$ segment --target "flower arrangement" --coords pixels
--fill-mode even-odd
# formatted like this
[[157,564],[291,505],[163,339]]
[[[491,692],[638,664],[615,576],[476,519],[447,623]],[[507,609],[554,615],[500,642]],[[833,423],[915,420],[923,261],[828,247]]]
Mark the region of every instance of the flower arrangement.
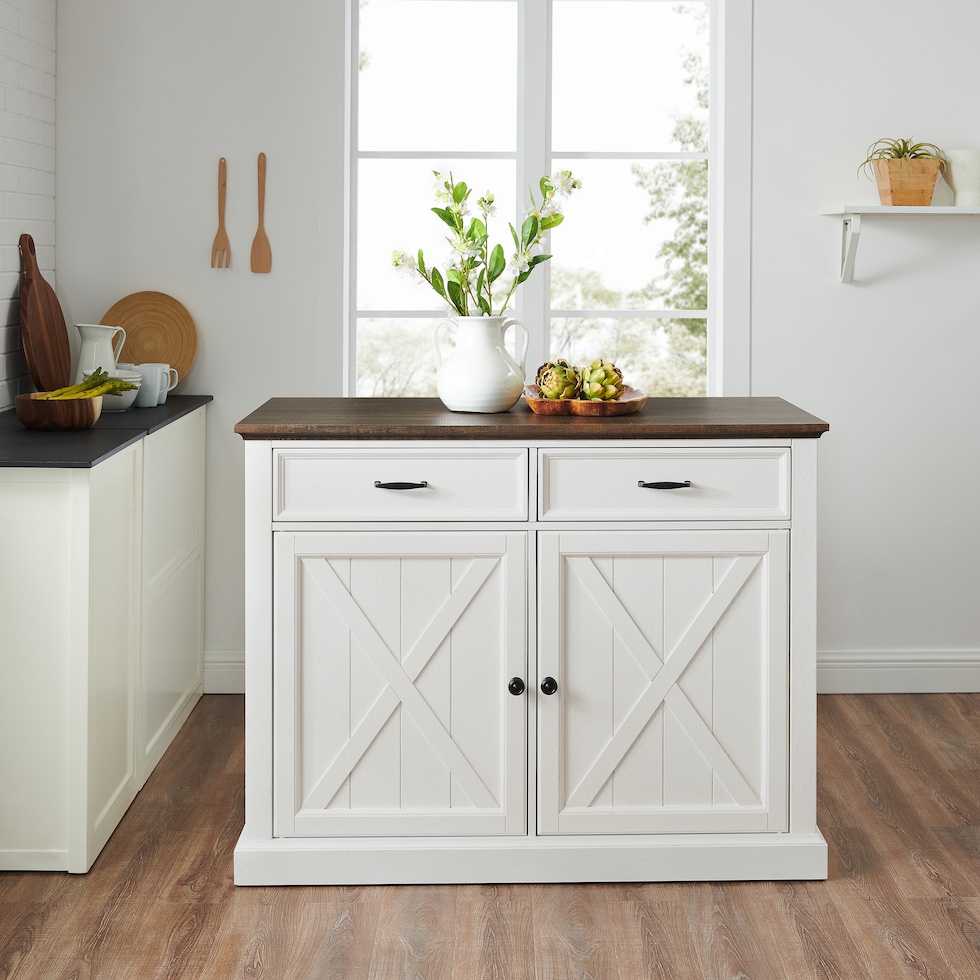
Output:
[[[459,316],[480,315],[503,315],[518,286],[526,280],[536,266],[550,259],[551,255],[543,253],[543,242],[548,232],[564,220],[560,199],[582,186],[569,170],[562,170],[550,177],[544,175],[539,182],[541,203],[535,201],[533,191],[519,233],[513,224],[509,225],[516,250],[508,263],[501,243],[490,248],[487,222],[496,212],[494,195],[489,191],[476,202],[482,217],[472,217],[467,226],[471,189],[464,181],[455,181],[451,172],[447,177],[434,170],[437,201],[441,204],[431,210],[452,230],[447,239],[452,251],[445,273],[435,266],[426,266],[422,249],[418,251],[417,258],[396,249],[391,264],[410,275],[419,275]],[[513,277],[510,287],[494,314],[493,287],[509,266]]]

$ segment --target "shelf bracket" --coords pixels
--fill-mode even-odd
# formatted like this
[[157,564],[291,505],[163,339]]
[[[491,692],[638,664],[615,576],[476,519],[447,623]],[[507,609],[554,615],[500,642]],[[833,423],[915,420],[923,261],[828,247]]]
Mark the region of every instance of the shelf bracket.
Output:
[[841,282],[846,283],[852,282],[854,262],[861,231],[861,215],[844,213],[843,217],[842,232],[841,267],[840,274]]

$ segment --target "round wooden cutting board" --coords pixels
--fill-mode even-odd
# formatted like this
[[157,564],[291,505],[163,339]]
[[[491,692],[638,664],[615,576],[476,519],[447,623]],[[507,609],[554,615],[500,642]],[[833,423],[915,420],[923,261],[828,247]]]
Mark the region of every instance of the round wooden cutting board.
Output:
[[123,326],[127,335],[118,356],[125,362],[132,363],[167,362],[177,371],[179,381],[184,381],[192,368],[197,354],[198,340],[196,325],[187,310],[178,300],[164,293],[153,291],[142,291],[126,296],[113,305],[100,320],[103,325]]

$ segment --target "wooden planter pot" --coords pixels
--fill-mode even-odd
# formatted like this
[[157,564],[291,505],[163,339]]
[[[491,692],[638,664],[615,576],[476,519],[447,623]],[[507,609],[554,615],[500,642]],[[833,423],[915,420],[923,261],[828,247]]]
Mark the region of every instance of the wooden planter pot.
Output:
[[912,206],[930,206],[940,167],[940,161],[933,159],[904,159],[877,159],[872,161],[877,183],[881,205]]

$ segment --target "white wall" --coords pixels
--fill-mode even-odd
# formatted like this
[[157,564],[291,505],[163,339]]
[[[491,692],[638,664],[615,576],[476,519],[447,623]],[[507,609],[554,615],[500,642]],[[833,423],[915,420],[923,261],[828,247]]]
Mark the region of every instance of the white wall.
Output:
[[[949,686],[980,681],[980,578],[971,559],[980,537],[976,498],[980,401],[972,373],[980,364],[977,285],[980,256],[980,219],[867,221],[852,285],[837,281],[841,223],[818,213],[822,206],[874,201],[874,187],[854,174],[868,144],[878,136],[913,136],[947,145],[980,146],[980,122],[970,96],[980,89],[980,69],[969,40],[980,32],[980,9],[952,0],[923,4],[829,0],[821,5],[755,0],[752,241],[752,393],[780,395],[829,420],[832,431],[821,440],[819,646],[825,687],[890,683]],[[90,0],[58,5],[58,283],[69,321],[97,320],[116,299],[142,288],[176,295],[193,314],[201,335],[200,355],[184,390],[214,393],[209,422],[207,649],[209,690],[233,686],[243,644],[241,440],[231,432],[235,422],[270,396],[340,393],[343,158],[343,0],[284,0],[275,7],[255,0],[171,0],[167,4]],[[261,150],[270,157],[266,223],[273,250],[273,272],[265,277],[248,272],[248,253],[255,226],[255,155]],[[228,226],[234,252],[230,271],[210,270],[217,159],[229,160]]]
[[55,251],[55,134],[56,0],[0,0],[0,229],[0,410],[10,409],[18,392],[33,390],[20,337],[19,292],[22,266],[18,242],[22,233],[32,235],[41,274],[53,283]]
[[[947,0],[926,4],[839,0],[818,4],[755,0],[752,300],[753,394],[779,394],[830,421],[832,431],[821,440],[819,644],[823,690],[866,687],[887,667],[899,685],[980,688],[980,573],[975,557],[980,540],[980,447],[976,430],[980,419],[980,217],[864,219],[853,284],[839,283],[841,221],[816,214],[822,206],[878,202],[873,184],[855,171],[871,141],[883,136],[914,137],[948,147],[980,145],[980,122],[972,94],[980,90],[980,66],[973,41],[980,30],[980,7]],[[953,203],[945,184],[937,190],[937,202]]]
[[[130,0],[59,3],[58,32],[59,295],[69,323],[97,322],[115,301],[133,292],[152,288],[173,295],[187,307],[199,330],[199,351],[193,370],[177,390],[215,395],[208,410],[206,690],[241,689],[243,654],[243,444],[232,426],[270,396],[340,394],[343,145],[343,6],[340,0],[282,0],[276,5],[238,0],[169,0],[165,3],[134,3]],[[262,150],[268,158],[265,222],[273,257],[271,274],[251,274],[248,257],[257,225],[256,156]],[[232,252],[230,269],[209,267],[216,226],[217,160],[228,160],[227,226]]]

